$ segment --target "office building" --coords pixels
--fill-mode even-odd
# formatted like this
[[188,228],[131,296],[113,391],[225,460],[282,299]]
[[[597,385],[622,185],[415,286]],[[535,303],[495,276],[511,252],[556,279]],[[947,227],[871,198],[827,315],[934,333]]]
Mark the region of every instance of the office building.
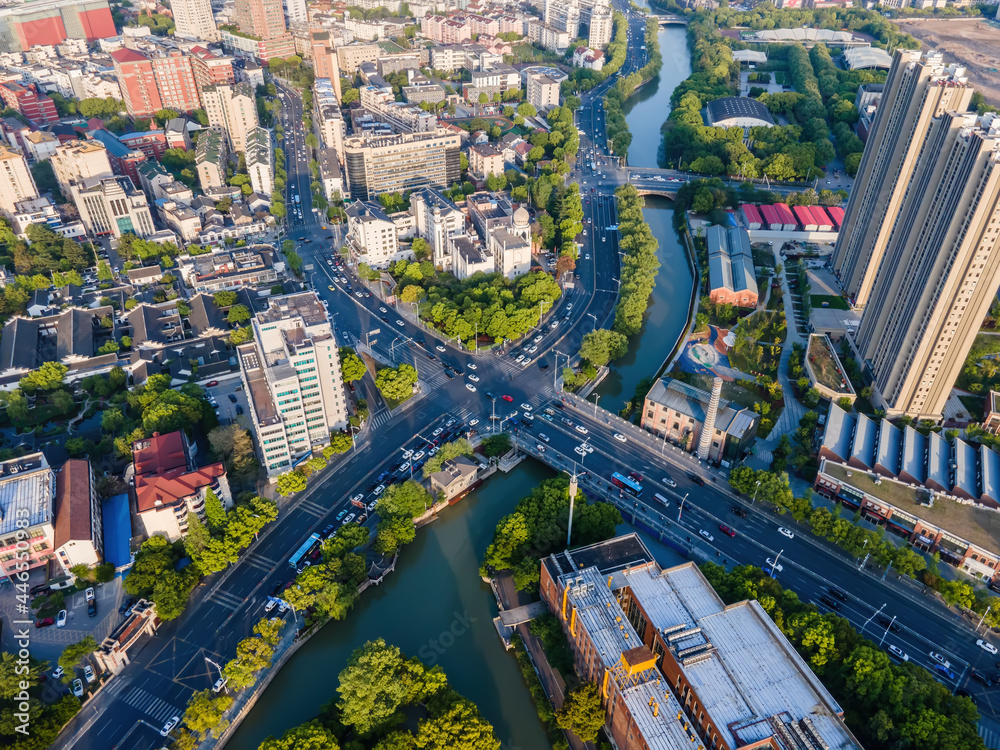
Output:
[[449,248],[448,236],[465,231],[465,216],[459,208],[439,191],[426,188],[412,193],[410,197],[411,209],[417,235],[429,243],[432,253],[432,261],[437,268],[451,269],[452,255]]
[[157,433],[132,444],[136,505],[136,513],[147,536],[160,535],[172,542],[184,536],[188,529],[189,514],[193,513],[205,521],[205,504],[210,490],[226,508],[232,507],[232,497],[223,464],[219,461],[199,468],[194,460],[195,448],[181,430],[163,435]]
[[[9,581],[11,576],[26,565],[28,570],[46,565],[54,556],[54,509],[55,475],[42,453],[35,453],[16,459],[0,462],[0,570]],[[26,559],[20,555],[26,552]]]
[[282,0],[286,26],[290,26],[294,23],[305,24],[308,20],[305,0]]
[[407,133],[379,136],[351,136],[344,140],[344,158],[348,189],[352,198],[366,200],[386,192],[405,192],[423,187],[446,188],[460,179],[460,136],[440,126],[432,133]]
[[117,32],[107,0],[40,0],[42,1],[13,4],[0,9],[0,52],[25,52],[38,45],[47,46],[58,45],[69,39],[79,39],[91,42],[104,38],[114,37]]
[[17,212],[15,205],[20,202],[38,197],[38,192],[24,155],[18,151],[0,144],[0,209],[6,218],[12,219]]
[[168,108],[190,113],[200,107],[200,99],[190,56],[176,48],[158,47],[146,54],[127,48],[117,50],[111,54],[116,76],[119,81],[128,113],[134,117],[147,117],[162,109]]
[[691,452],[703,447],[703,443],[710,439],[704,447],[702,459],[728,465],[744,456],[753,443],[759,422],[759,414],[721,398],[715,390],[711,393],[670,378],[661,378],[656,381],[645,397],[640,426],[660,438]]
[[171,9],[175,23],[174,36],[196,40],[219,41],[219,36],[212,10],[211,0],[172,0]]
[[202,134],[198,141],[196,152],[196,170],[202,190],[207,191],[212,188],[222,188],[226,183],[226,151],[222,135],[213,129]]
[[[873,391],[873,403],[890,417],[905,414],[917,418],[940,419],[946,402],[1000,283],[1000,117],[962,112],[972,98],[962,68],[942,68],[938,54],[921,58],[900,50],[895,57],[835,252],[835,265],[854,300],[865,307],[856,335],[849,338]],[[898,122],[896,117],[913,106],[910,95],[925,105],[911,113],[914,121]]]
[[605,727],[615,747],[651,750],[766,748],[773,750],[820,749],[863,750],[843,721],[843,710],[756,599],[726,604],[693,562],[662,569],[635,533],[582,548],[556,553],[541,561],[540,596],[566,632],[580,679],[598,685],[605,714]]
[[68,199],[72,198],[72,185],[114,176],[114,174],[106,148],[98,141],[89,141],[73,140],[60,145],[50,160],[55,177],[64,196]]
[[73,185],[74,199],[82,221],[88,233],[92,236],[112,235],[116,239],[128,231],[143,239],[156,232],[145,195],[142,191],[135,188],[130,178],[122,176],[97,180],[81,186]]
[[258,127],[250,131],[246,141],[245,160],[253,191],[268,198],[274,190],[274,161],[270,133],[266,128]]
[[246,150],[247,137],[252,130],[258,127],[259,123],[255,92],[252,86],[246,82],[233,85],[209,85],[202,89],[203,105],[211,127],[225,138],[232,153],[240,153]]
[[92,568],[103,561],[103,528],[101,503],[94,486],[94,479],[89,460],[81,459],[68,459],[56,474],[54,509],[53,547],[64,572],[68,574],[75,565],[85,565]]
[[966,79],[964,69],[945,65],[939,53],[923,54],[914,50],[898,50],[877,104],[877,109],[844,218],[844,230],[839,235],[832,261],[832,268],[852,303],[861,309],[867,305],[877,271],[883,259],[896,218],[901,214],[905,186],[910,183],[922,158],[921,152],[927,135],[938,117],[948,111],[966,112],[973,93]]
[[268,309],[253,317],[254,341],[237,348],[243,382],[250,404],[250,414],[260,458],[270,478],[289,470],[299,458],[329,443],[331,431],[342,430],[347,424],[347,404],[340,368],[338,344],[323,306],[314,291],[270,298]]

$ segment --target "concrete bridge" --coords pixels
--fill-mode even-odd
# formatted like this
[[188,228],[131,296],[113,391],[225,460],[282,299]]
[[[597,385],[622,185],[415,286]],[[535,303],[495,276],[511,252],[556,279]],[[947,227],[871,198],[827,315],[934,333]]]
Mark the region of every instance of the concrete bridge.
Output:
[[[625,172],[628,183],[633,185],[640,194],[651,194],[660,195],[672,199],[676,197],[679,188],[692,179],[710,179],[711,175],[700,175],[669,169],[634,167],[626,167]],[[815,185],[811,183],[792,184],[782,183],[777,184],[758,180],[752,180],[758,189],[763,189],[780,194],[799,192]],[[734,187],[738,187],[745,181],[723,178],[725,183]]]
[[689,22],[687,17],[682,15],[666,15],[650,14],[650,17],[655,18],[660,26],[677,25],[687,26]]

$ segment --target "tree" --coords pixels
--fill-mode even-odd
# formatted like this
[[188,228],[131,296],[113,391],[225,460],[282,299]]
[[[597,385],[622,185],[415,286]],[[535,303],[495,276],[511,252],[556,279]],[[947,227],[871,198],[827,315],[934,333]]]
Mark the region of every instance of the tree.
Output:
[[224,721],[221,716],[232,706],[234,699],[227,695],[218,695],[209,690],[204,690],[195,694],[190,698],[183,717],[183,724],[192,731],[203,735],[209,733],[214,737],[219,737],[229,724],[228,720]]
[[340,697],[337,703],[341,721],[363,735],[384,730],[402,720],[402,715],[397,713],[408,697],[408,687],[405,681],[404,659],[400,650],[380,638],[366,644],[352,653],[347,666],[339,675],[338,693]]
[[351,449],[353,442],[351,435],[343,431],[332,433],[329,447],[333,453],[345,453]]
[[496,737],[493,727],[482,717],[477,708],[471,701],[459,699],[441,714],[421,721],[413,743],[421,750],[453,750],[459,748],[463,750],[499,750],[500,742]]
[[306,487],[306,479],[304,474],[298,470],[293,470],[282,475],[278,478],[277,485],[277,492],[283,496],[287,497],[298,492],[303,491]]
[[418,261],[426,260],[430,258],[432,248],[425,238],[415,238],[412,243],[411,249],[415,257]]
[[79,641],[66,647],[58,659],[58,664],[67,672],[71,672],[83,659],[97,650],[97,643],[93,636],[88,635]]
[[257,463],[252,441],[247,431],[234,422],[211,429],[208,435],[208,441],[213,450],[225,463],[229,472],[238,478],[245,479],[255,472]]
[[233,291],[224,290],[213,294],[213,301],[218,308],[225,308],[234,305],[238,300],[238,294]]
[[481,444],[484,455],[491,457],[501,456],[507,453],[511,447],[511,438],[506,432],[500,434],[491,436],[483,440]]
[[579,352],[581,358],[586,360],[596,367],[601,367],[605,365],[611,360],[624,356],[628,349],[628,339],[621,333],[605,329],[597,329],[584,335]]
[[537,115],[537,111],[534,106],[527,102],[522,102],[517,108],[517,113],[523,117],[533,117]]
[[556,722],[560,728],[574,732],[583,742],[591,742],[596,739],[605,722],[605,714],[598,686],[593,683],[587,682],[578,685],[569,691],[562,707],[555,712]]
[[236,304],[230,308],[227,317],[227,321],[232,325],[236,325],[244,322],[250,319],[250,313],[248,308],[244,305],[240,304]]
[[362,379],[367,372],[364,363],[351,347],[340,347],[339,352],[341,360],[341,369],[344,382],[354,382]]
[[395,368],[386,367],[378,371],[375,382],[383,397],[390,401],[400,402],[410,397],[413,392],[413,387],[417,381],[417,374],[415,369],[410,365],[404,363]]
[[340,750],[340,746],[334,734],[316,719],[288,730],[279,738],[268,737],[260,746],[258,750]]
[[37,391],[51,391],[61,386],[68,367],[58,362],[46,361],[40,366],[20,379],[19,385],[21,389],[30,393]]

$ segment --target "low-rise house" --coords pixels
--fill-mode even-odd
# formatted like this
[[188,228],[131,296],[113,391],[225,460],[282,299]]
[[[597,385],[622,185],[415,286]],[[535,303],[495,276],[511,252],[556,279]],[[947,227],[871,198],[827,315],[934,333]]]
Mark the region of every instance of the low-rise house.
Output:
[[459,456],[444,463],[441,470],[432,474],[429,478],[431,492],[440,495],[443,500],[450,500],[467,490],[476,480],[478,469],[477,463],[464,456]]
[[94,487],[94,479],[89,460],[83,459],[68,459],[56,474],[53,546],[57,558],[67,574],[75,565],[86,565],[92,568],[103,561],[103,529],[101,505]]

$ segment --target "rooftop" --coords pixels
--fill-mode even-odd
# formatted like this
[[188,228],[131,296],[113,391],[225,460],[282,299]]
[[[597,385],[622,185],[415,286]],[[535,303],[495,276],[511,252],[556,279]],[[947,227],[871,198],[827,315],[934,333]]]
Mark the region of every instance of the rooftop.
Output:
[[708,102],[707,108],[709,125],[734,118],[751,118],[761,121],[770,125],[774,125],[774,121],[767,107],[757,100],[747,97],[725,97]]
[[56,476],[54,537],[53,546],[57,549],[68,542],[79,540],[90,540],[92,531],[90,467],[88,459],[69,459],[59,470]]
[[[664,408],[674,410],[699,422],[704,423],[711,394],[686,383],[668,378],[662,378],[657,380],[645,397]],[[758,419],[757,415],[748,409],[734,406],[727,399],[720,399],[716,419],[716,429],[740,439],[752,428]]]
[[55,477],[42,453],[37,453],[0,463],[0,536],[10,535],[16,531],[19,522],[27,520],[29,528],[46,523],[51,523],[53,519],[53,500],[55,488]]

